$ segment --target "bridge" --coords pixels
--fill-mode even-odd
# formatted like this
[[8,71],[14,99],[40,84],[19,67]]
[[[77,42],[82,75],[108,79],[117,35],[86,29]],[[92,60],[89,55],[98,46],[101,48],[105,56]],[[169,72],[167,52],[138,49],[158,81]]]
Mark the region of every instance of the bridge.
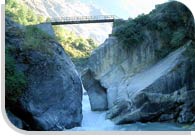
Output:
[[47,19],[49,20],[45,23],[51,23],[53,25],[57,25],[72,24],[76,24],[97,23],[113,22],[114,22],[115,19],[120,19],[116,16],[112,15],[100,15],[96,16],[81,16],[67,17],[53,18]]

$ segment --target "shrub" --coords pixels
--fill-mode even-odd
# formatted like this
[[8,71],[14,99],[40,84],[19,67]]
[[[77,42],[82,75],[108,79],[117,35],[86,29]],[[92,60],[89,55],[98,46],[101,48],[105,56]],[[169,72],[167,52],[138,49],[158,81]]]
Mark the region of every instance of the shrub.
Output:
[[69,57],[76,58],[85,58],[90,56],[91,51],[97,47],[96,43],[91,39],[85,39],[76,35],[75,33],[71,32],[70,32],[64,28],[59,26],[54,26],[54,32],[55,30],[57,40],[60,42],[63,47],[65,51],[66,52],[71,56]]
[[16,69],[16,65],[15,60],[12,55],[11,57],[8,47],[7,49],[6,47],[5,58],[5,87],[6,105],[11,106],[16,103],[17,99],[21,96],[27,85],[26,77],[25,77],[24,73]]
[[124,24],[126,21],[127,20],[119,19],[115,19],[113,23],[113,26],[114,28]]
[[195,39],[194,37],[193,41],[190,41],[187,46],[187,52],[186,50],[185,55],[189,57],[190,59],[191,57],[191,59],[194,63],[195,65]]
[[34,50],[46,53],[51,54],[51,48],[47,47],[49,46],[49,42],[52,38],[47,34],[39,29],[35,26],[27,26],[24,33],[24,42],[23,49],[28,50]]
[[184,39],[186,34],[184,29],[179,29],[178,31],[174,32],[170,43],[172,44],[170,45],[176,46],[176,47],[180,45],[181,45],[181,44]]
[[136,23],[141,25],[144,26],[148,25],[151,21],[150,17],[148,15],[142,14],[140,15],[138,15],[134,20]]
[[118,37],[120,41],[122,41],[125,46],[129,46],[138,44],[142,42],[143,40],[142,25],[135,21],[131,19],[129,19],[126,23],[122,25],[118,28],[117,29],[113,34],[113,35]]

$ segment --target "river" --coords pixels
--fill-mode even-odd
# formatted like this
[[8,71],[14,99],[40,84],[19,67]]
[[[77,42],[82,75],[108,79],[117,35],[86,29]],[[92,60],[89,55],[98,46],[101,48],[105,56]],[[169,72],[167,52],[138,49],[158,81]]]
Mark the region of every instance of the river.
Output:
[[120,131],[183,131],[188,130],[188,131],[190,130],[181,125],[173,123],[163,123],[157,122],[153,123],[151,122],[147,123],[143,123],[139,122],[130,124],[122,125],[115,125],[112,121],[105,119],[106,112],[97,112],[91,111],[90,104],[88,97],[88,95],[83,95],[83,102],[82,100],[83,108],[83,118],[81,127],[76,127],[70,130],[77,131],[115,131],[113,130]]

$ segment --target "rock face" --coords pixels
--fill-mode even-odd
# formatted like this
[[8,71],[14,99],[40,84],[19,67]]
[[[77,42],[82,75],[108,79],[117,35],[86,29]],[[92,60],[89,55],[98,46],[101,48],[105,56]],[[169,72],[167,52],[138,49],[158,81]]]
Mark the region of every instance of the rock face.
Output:
[[[6,33],[6,43],[9,43],[9,46],[14,46],[16,52],[13,54],[16,60],[16,64],[17,68],[25,72],[28,82],[28,86],[24,93],[19,99],[18,104],[14,110],[15,114],[22,120],[29,125],[29,129],[34,130],[62,130],[66,128],[71,128],[76,126],[80,126],[82,118],[82,84],[74,65],[64,51],[61,45],[51,39],[47,42],[50,52],[47,53],[43,51],[37,50],[26,50],[23,48],[22,37],[18,38],[17,35],[12,34],[12,37],[8,36],[12,33]],[[6,26],[7,29],[20,29],[18,28],[13,28],[10,26]],[[16,40],[21,42],[17,43]]]
[[[189,76],[190,76],[188,72],[191,68],[189,63],[178,51],[182,51],[178,49],[176,53],[175,51],[163,60],[150,68],[128,79],[123,83],[120,84],[119,89],[117,94],[118,96],[117,100],[118,102],[109,110],[107,114],[107,118],[111,118],[116,124],[140,121],[158,121],[175,120],[181,117],[177,114],[182,114],[181,109],[183,112],[186,103],[191,103],[195,103],[194,102],[193,98],[195,94],[195,90],[189,90]],[[189,117],[190,119],[183,120],[182,123],[192,122],[194,119]],[[120,107],[124,107],[123,105],[127,105],[125,109]],[[122,106],[121,105],[120,101],[124,101]],[[167,118],[166,115],[168,113],[170,114]],[[193,102],[187,102],[191,99]],[[187,110],[191,109],[190,105]],[[193,108],[193,104],[191,105]]]
[[[98,111],[107,110],[108,105],[107,100],[107,96],[106,89],[103,87],[101,85],[99,81],[94,79],[95,78],[91,78],[93,77],[93,73],[90,71],[86,71],[85,76],[83,78],[84,83],[83,81],[83,83],[85,87],[88,91],[88,95],[92,97],[89,97],[90,101],[91,109],[94,111]],[[88,82],[85,82],[86,81]]]
[[65,126],[65,128],[71,128],[75,126],[79,126],[81,122],[82,116],[81,106],[82,96],[82,91],[81,82],[77,73],[76,72],[75,68],[69,58],[64,52],[61,46],[55,43],[52,43],[54,53],[52,57],[37,52],[33,52],[26,54],[29,60],[28,77],[29,83],[28,81],[29,86],[24,95],[20,100],[21,107],[23,108],[22,110],[31,115],[35,125],[35,129],[48,130],[63,130]]
[[[182,23],[180,19],[173,20],[178,29],[186,29],[187,31],[186,37],[182,44],[169,51],[165,57],[161,58],[158,57],[158,52],[164,50],[162,49],[167,48],[167,43],[165,45],[159,29],[152,31],[147,28],[143,30],[144,37],[143,42],[135,46],[131,45],[127,48],[117,37],[113,36],[109,37],[99,48],[94,51],[89,59],[89,64],[87,72],[82,77],[83,82],[85,82],[84,86],[89,94],[90,102],[101,105],[94,97],[99,91],[99,94],[104,100],[108,102],[108,108],[107,117],[117,124],[130,123],[138,121],[144,122],[151,121],[173,121],[181,123],[191,123],[195,121],[194,117],[195,113],[194,109],[195,99],[193,98],[195,94],[195,87],[194,82],[195,80],[194,61],[186,54],[189,47],[194,46],[194,24],[192,15],[188,9],[183,15],[187,17],[186,25],[180,25]],[[173,15],[165,12],[168,9],[174,9],[176,14],[180,15],[185,7],[185,6],[177,2],[171,2],[158,6],[158,11],[153,11],[149,14],[150,18],[156,22],[160,20],[166,20],[164,19]],[[101,88],[94,86],[87,86],[91,80],[95,80]],[[107,91],[103,94],[101,94],[103,87]],[[169,27],[170,23],[166,23],[167,27]],[[112,31],[116,31],[115,27]],[[89,73],[93,73],[89,77]],[[102,109],[106,105],[102,105]],[[106,93],[107,97],[104,97]]]
[[38,24],[37,27],[49,35],[53,37],[55,37],[55,34],[53,29],[51,23],[41,23],[43,24]]
[[[111,107],[113,104],[114,98],[116,94],[116,90],[115,89],[117,85],[121,82],[124,77],[132,76],[134,73],[138,72],[143,68],[145,68],[151,65],[155,60],[155,51],[154,53],[155,48],[158,48],[158,44],[160,47],[160,43],[156,40],[151,39],[150,34],[150,32],[146,32],[146,36],[147,42],[143,43],[143,45],[136,48],[127,49],[119,43],[116,37],[111,37],[105,41],[105,43],[98,48],[98,49],[94,51],[89,59],[89,67],[88,71],[90,71],[95,74],[91,76],[96,80],[100,80],[99,81],[103,87],[107,88],[107,96],[111,98],[112,99],[108,99],[108,107]],[[84,87],[86,87],[85,82],[87,81],[83,79]],[[86,75],[84,73],[83,77],[84,79]],[[96,87],[91,86],[96,90],[97,90]],[[87,91],[92,89],[93,88],[89,89],[86,89]],[[151,44],[151,43],[155,43],[156,44]],[[103,98],[107,99],[106,97]],[[128,66],[131,65],[131,67]]]

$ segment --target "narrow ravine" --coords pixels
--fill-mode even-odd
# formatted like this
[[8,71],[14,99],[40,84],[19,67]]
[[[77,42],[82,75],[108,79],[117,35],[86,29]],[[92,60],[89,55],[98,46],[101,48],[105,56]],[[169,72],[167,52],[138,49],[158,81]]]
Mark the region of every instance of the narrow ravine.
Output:
[[82,110],[83,108],[83,115],[82,126],[80,127],[76,127],[70,130],[73,131],[182,131],[189,130],[185,128],[185,126],[178,125],[173,123],[161,123],[157,122],[155,123],[148,122],[150,123],[139,123],[141,122],[131,124],[123,125],[115,125],[112,121],[105,119],[106,112],[97,112],[91,111],[89,99],[87,94],[84,94],[83,97],[82,106],[83,104]]
[[[130,124],[122,125],[115,125],[112,121],[105,118],[106,114],[106,111],[98,111],[91,111],[90,103],[89,98],[85,89],[83,88],[84,91],[83,96],[82,106],[83,114],[83,118],[81,127],[77,127],[70,130],[83,131],[93,131],[91,130],[97,131],[95,130],[104,131],[106,130],[111,131],[115,130],[120,131],[169,131],[181,131],[188,130],[184,125],[173,123],[157,122],[153,122],[143,123],[139,122]],[[178,56],[180,56],[184,50],[184,48],[183,47],[178,49],[169,55],[158,63],[146,70],[138,74],[133,78],[131,80],[130,85],[132,92],[132,94],[135,93],[144,88],[149,84],[158,78],[165,73],[169,71],[170,67],[173,67],[174,65],[177,61]]]
[[109,120],[106,120],[105,117],[106,112],[97,112],[91,111],[91,109],[89,99],[87,94],[85,93],[83,96],[82,106],[83,114],[82,127],[73,128],[72,130],[113,130],[111,129],[115,127],[114,123]]

